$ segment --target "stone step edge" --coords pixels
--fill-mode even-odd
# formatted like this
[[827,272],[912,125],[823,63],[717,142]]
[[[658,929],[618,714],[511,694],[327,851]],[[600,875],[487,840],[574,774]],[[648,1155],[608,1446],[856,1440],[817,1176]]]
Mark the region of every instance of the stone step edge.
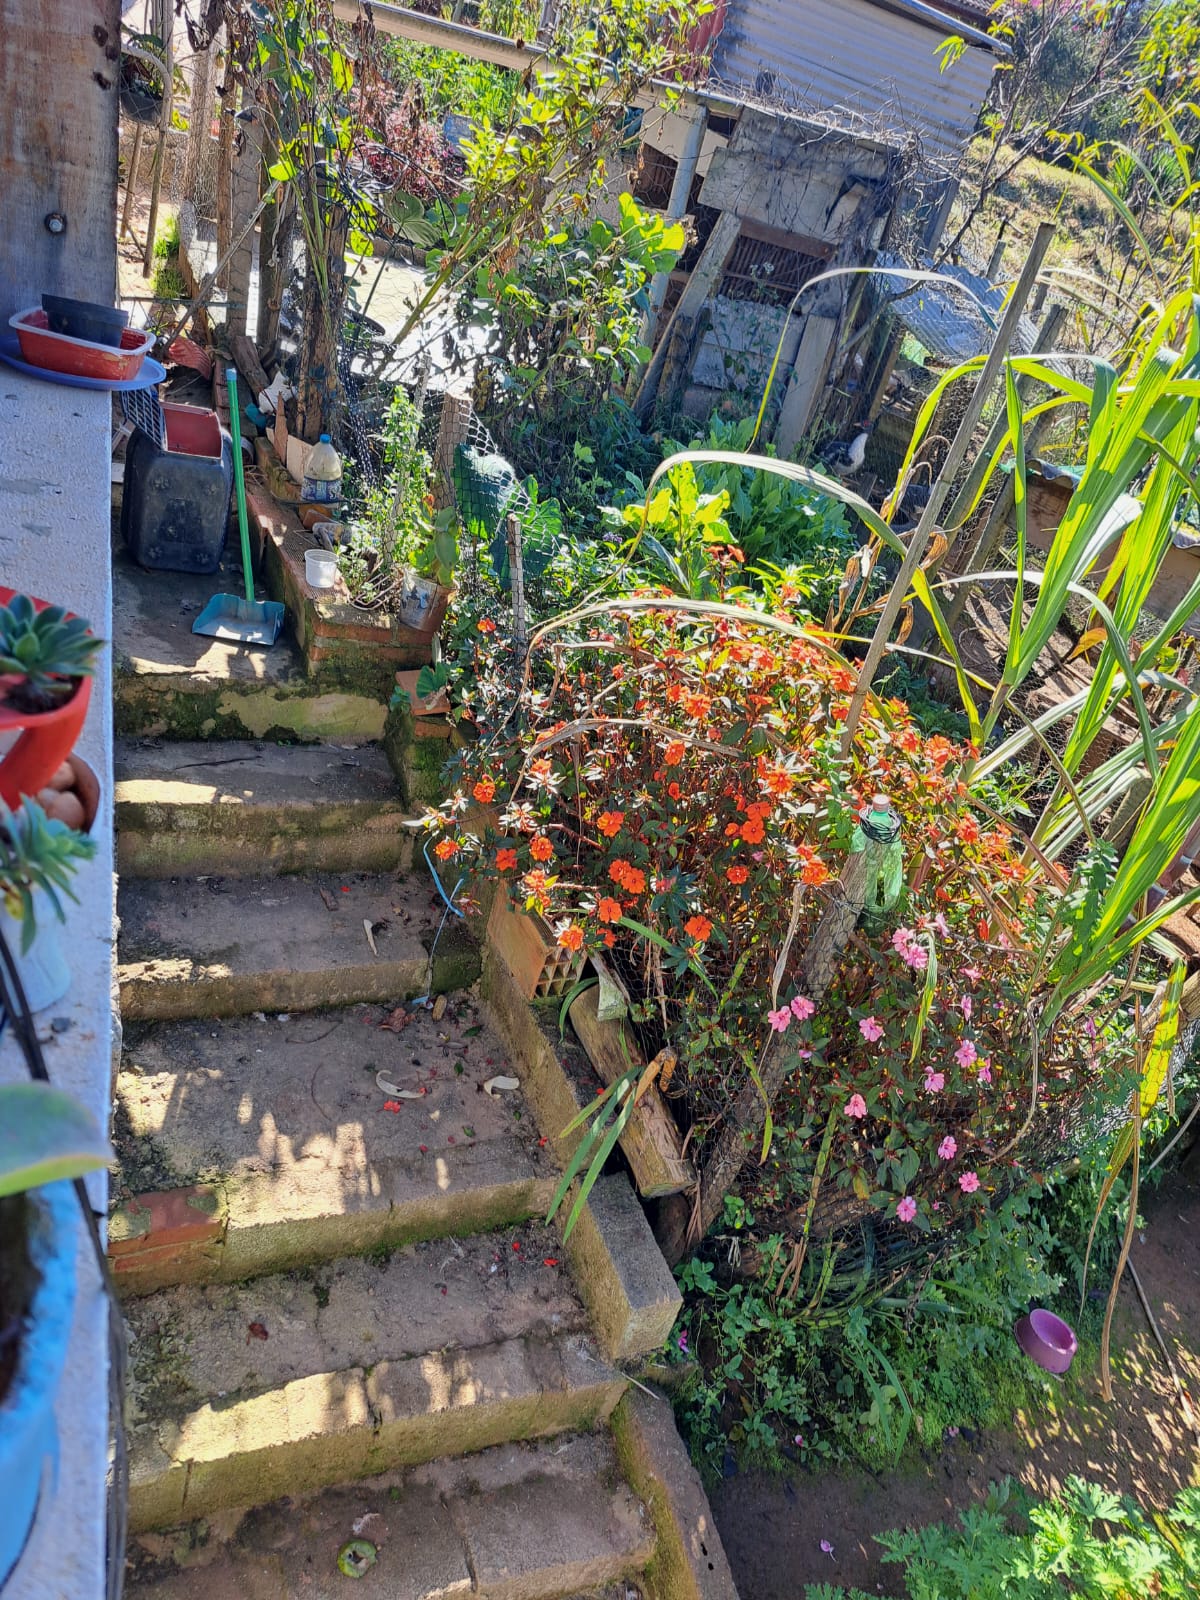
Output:
[[605,1363],[588,1337],[577,1335],[558,1340],[524,1338],[307,1376],[245,1399],[215,1399],[177,1419],[146,1420],[130,1430],[129,1528],[133,1533],[163,1528],[225,1509],[263,1505],[277,1499],[446,1457],[466,1456],[493,1445],[587,1430],[609,1418],[625,1390],[626,1378]]
[[434,1156],[375,1164],[380,1186],[370,1205],[335,1212],[297,1203],[286,1172],[257,1174],[217,1184],[201,1184],[135,1195],[115,1209],[108,1224],[108,1254],[118,1292],[124,1297],[145,1295],[174,1285],[238,1281],[357,1254],[382,1246],[397,1248],[429,1239],[482,1233],[544,1216],[556,1185],[553,1176],[539,1176],[518,1140],[505,1138],[438,1154],[439,1174],[426,1193],[395,1201],[388,1194],[389,1183],[431,1173]]
[[307,1012],[359,1004],[394,1005],[426,993],[451,993],[472,987],[480,972],[480,954],[474,942],[456,924],[447,924],[438,941],[430,974],[428,957],[382,958],[313,970],[285,968],[237,973],[220,964],[197,968],[189,958],[158,957],[152,962],[117,963],[117,976],[121,1014],[124,1021],[181,1021],[252,1015],[257,1012]]

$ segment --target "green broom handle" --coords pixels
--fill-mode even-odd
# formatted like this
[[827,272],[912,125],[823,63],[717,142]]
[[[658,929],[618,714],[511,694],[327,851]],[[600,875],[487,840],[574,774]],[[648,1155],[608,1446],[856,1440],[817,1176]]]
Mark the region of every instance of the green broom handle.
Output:
[[233,460],[244,579],[247,603],[253,604],[255,599],[253,582],[241,443],[239,405],[237,389],[237,369],[231,366],[226,368],[226,377],[230,414],[230,428],[233,446]]

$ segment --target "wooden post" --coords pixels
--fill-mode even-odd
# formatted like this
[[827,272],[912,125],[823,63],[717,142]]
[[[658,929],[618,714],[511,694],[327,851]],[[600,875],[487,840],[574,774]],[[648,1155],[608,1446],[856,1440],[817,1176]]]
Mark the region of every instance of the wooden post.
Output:
[[433,458],[433,479],[432,488],[435,510],[445,510],[456,504],[452,476],[456,447],[468,440],[472,406],[468,396],[449,393],[444,394]]
[[136,184],[136,177],[144,133],[144,126],[140,121],[135,124],[132,151],[126,170],[126,189],[120,222],[119,237],[124,238],[129,232],[129,221]]
[[232,175],[237,97],[237,88],[226,71],[225,93],[220,98],[220,116],[214,184],[215,193],[216,245],[218,262],[224,262],[217,273],[217,287],[224,292],[227,290],[229,278],[228,254],[233,237],[232,224]]
[[875,675],[888,648],[890,637],[908,596],[912,578],[922,561],[955,477],[961,467],[988,397],[1005,363],[1012,338],[1055,231],[1054,223],[1040,223],[1030,252],[1006,310],[992,348],[971,397],[939,478],[934,484],[918,525],[911,536],[906,557],[891,587],[860,671],[843,730],[841,750],[847,756]]
[[167,6],[163,31],[163,94],[153,169],[142,274],[143,278],[149,277],[153,263],[163,170],[167,157],[167,139],[172,123],[173,99],[173,19],[171,11]]
[[805,317],[799,346],[773,437],[773,441],[781,458],[789,458],[809,427],[819,397],[824,386],[833,355],[838,317],[813,313]]
[[231,236],[235,239],[244,234],[242,241],[234,250],[229,266],[227,284],[227,331],[245,334],[249,326],[249,301],[254,249],[254,229],[246,226],[258,206],[262,143],[262,113],[251,102],[238,120],[230,187]]
[[294,194],[286,188],[264,210],[259,243],[259,283],[256,328],[256,341],[263,360],[270,363],[277,355],[281,309],[292,268],[295,216]]
[[659,340],[658,345],[642,379],[634,404],[634,412],[643,418],[654,406],[671,342],[672,333],[676,322],[683,318],[695,318],[717,288],[740,233],[740,219],[733,211],[724,211],[719,216],[710,236]]
[[[992,558],[1015,504],[1015,482],[1011,474],[1003,486],[981,528],[971,541],[971,546],[962,566],[963,575],[984,571]],[[1038,353],[1053,349],[1067,315],[1065,307],[1053,306],[1039,333],[1035,348]],[[963,612],[971,585],[963,582],[957,586],[945,606],[947,625],[953,628]],[[1034,419],[1026,431],[1025,446],[1027,457],[1033,452],[1055,418],[1051,412]],[[1033,381],[1022,376],[1017,381],[1018,392],[1024,400]],[[979,453],[982,459],[989,458],[999,440],[998,434],[996,440]]]

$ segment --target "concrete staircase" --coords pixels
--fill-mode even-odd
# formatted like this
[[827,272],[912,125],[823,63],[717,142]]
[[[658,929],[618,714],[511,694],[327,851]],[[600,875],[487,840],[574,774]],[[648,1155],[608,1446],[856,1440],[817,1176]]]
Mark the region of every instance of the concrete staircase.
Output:
[[[673,1429],[653,1446],[654,1416],[631,1413],[627,1379],[606,1357],[557,1234],[542,1222],[558,1174],[525,1093],[487,1090],[493,1076],[527,1078],[476,995],[480,953],[452,918],[437,937],[443,907],[404,827],[404,797],[378,744],[349,744],[340,702],[328,742],[281,746],[258,737],[264,695],[286,701],[293,729],[322,730],[323,698],[266,656],[220,649],[204,658],[205,703],[224,708],[210,731],[183,713],[197,695],[182,627],[161,628],[153,673],[144,636],[161,576],[119,571],[117,814],[120,866],[118,976],[125,1042],[113,1123],[119,1162],[109,1248],[130,1331],[130,1596],[169,1600],[269,1600],[345,1593],[337,1553],[352,1538],[368,1539],[378,1556],[355,1593],[419,1600],[460,1594],[494,1600],[550,1600],[632,1583],[666,1593],[656,1574],[679,1540],[663,1534],[663,1475],[686,1482],[687,1462],[657,1467],[679,1445]],[[164,574],[169,602],[190,627],[190,580]],[[702,1496],[684,1516],[712,1532]]]

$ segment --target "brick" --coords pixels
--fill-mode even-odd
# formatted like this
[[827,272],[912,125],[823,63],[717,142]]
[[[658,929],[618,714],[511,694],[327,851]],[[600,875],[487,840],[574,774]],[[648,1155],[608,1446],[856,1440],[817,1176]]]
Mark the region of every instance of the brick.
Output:
[[206,1245],[220,1242],[225,1232],[225,1212],[220,1193],[212,1186],[193,1186],[136,1196],[117,1209],[109,1223],[108,1254],[116,1259],[171,1247]]

